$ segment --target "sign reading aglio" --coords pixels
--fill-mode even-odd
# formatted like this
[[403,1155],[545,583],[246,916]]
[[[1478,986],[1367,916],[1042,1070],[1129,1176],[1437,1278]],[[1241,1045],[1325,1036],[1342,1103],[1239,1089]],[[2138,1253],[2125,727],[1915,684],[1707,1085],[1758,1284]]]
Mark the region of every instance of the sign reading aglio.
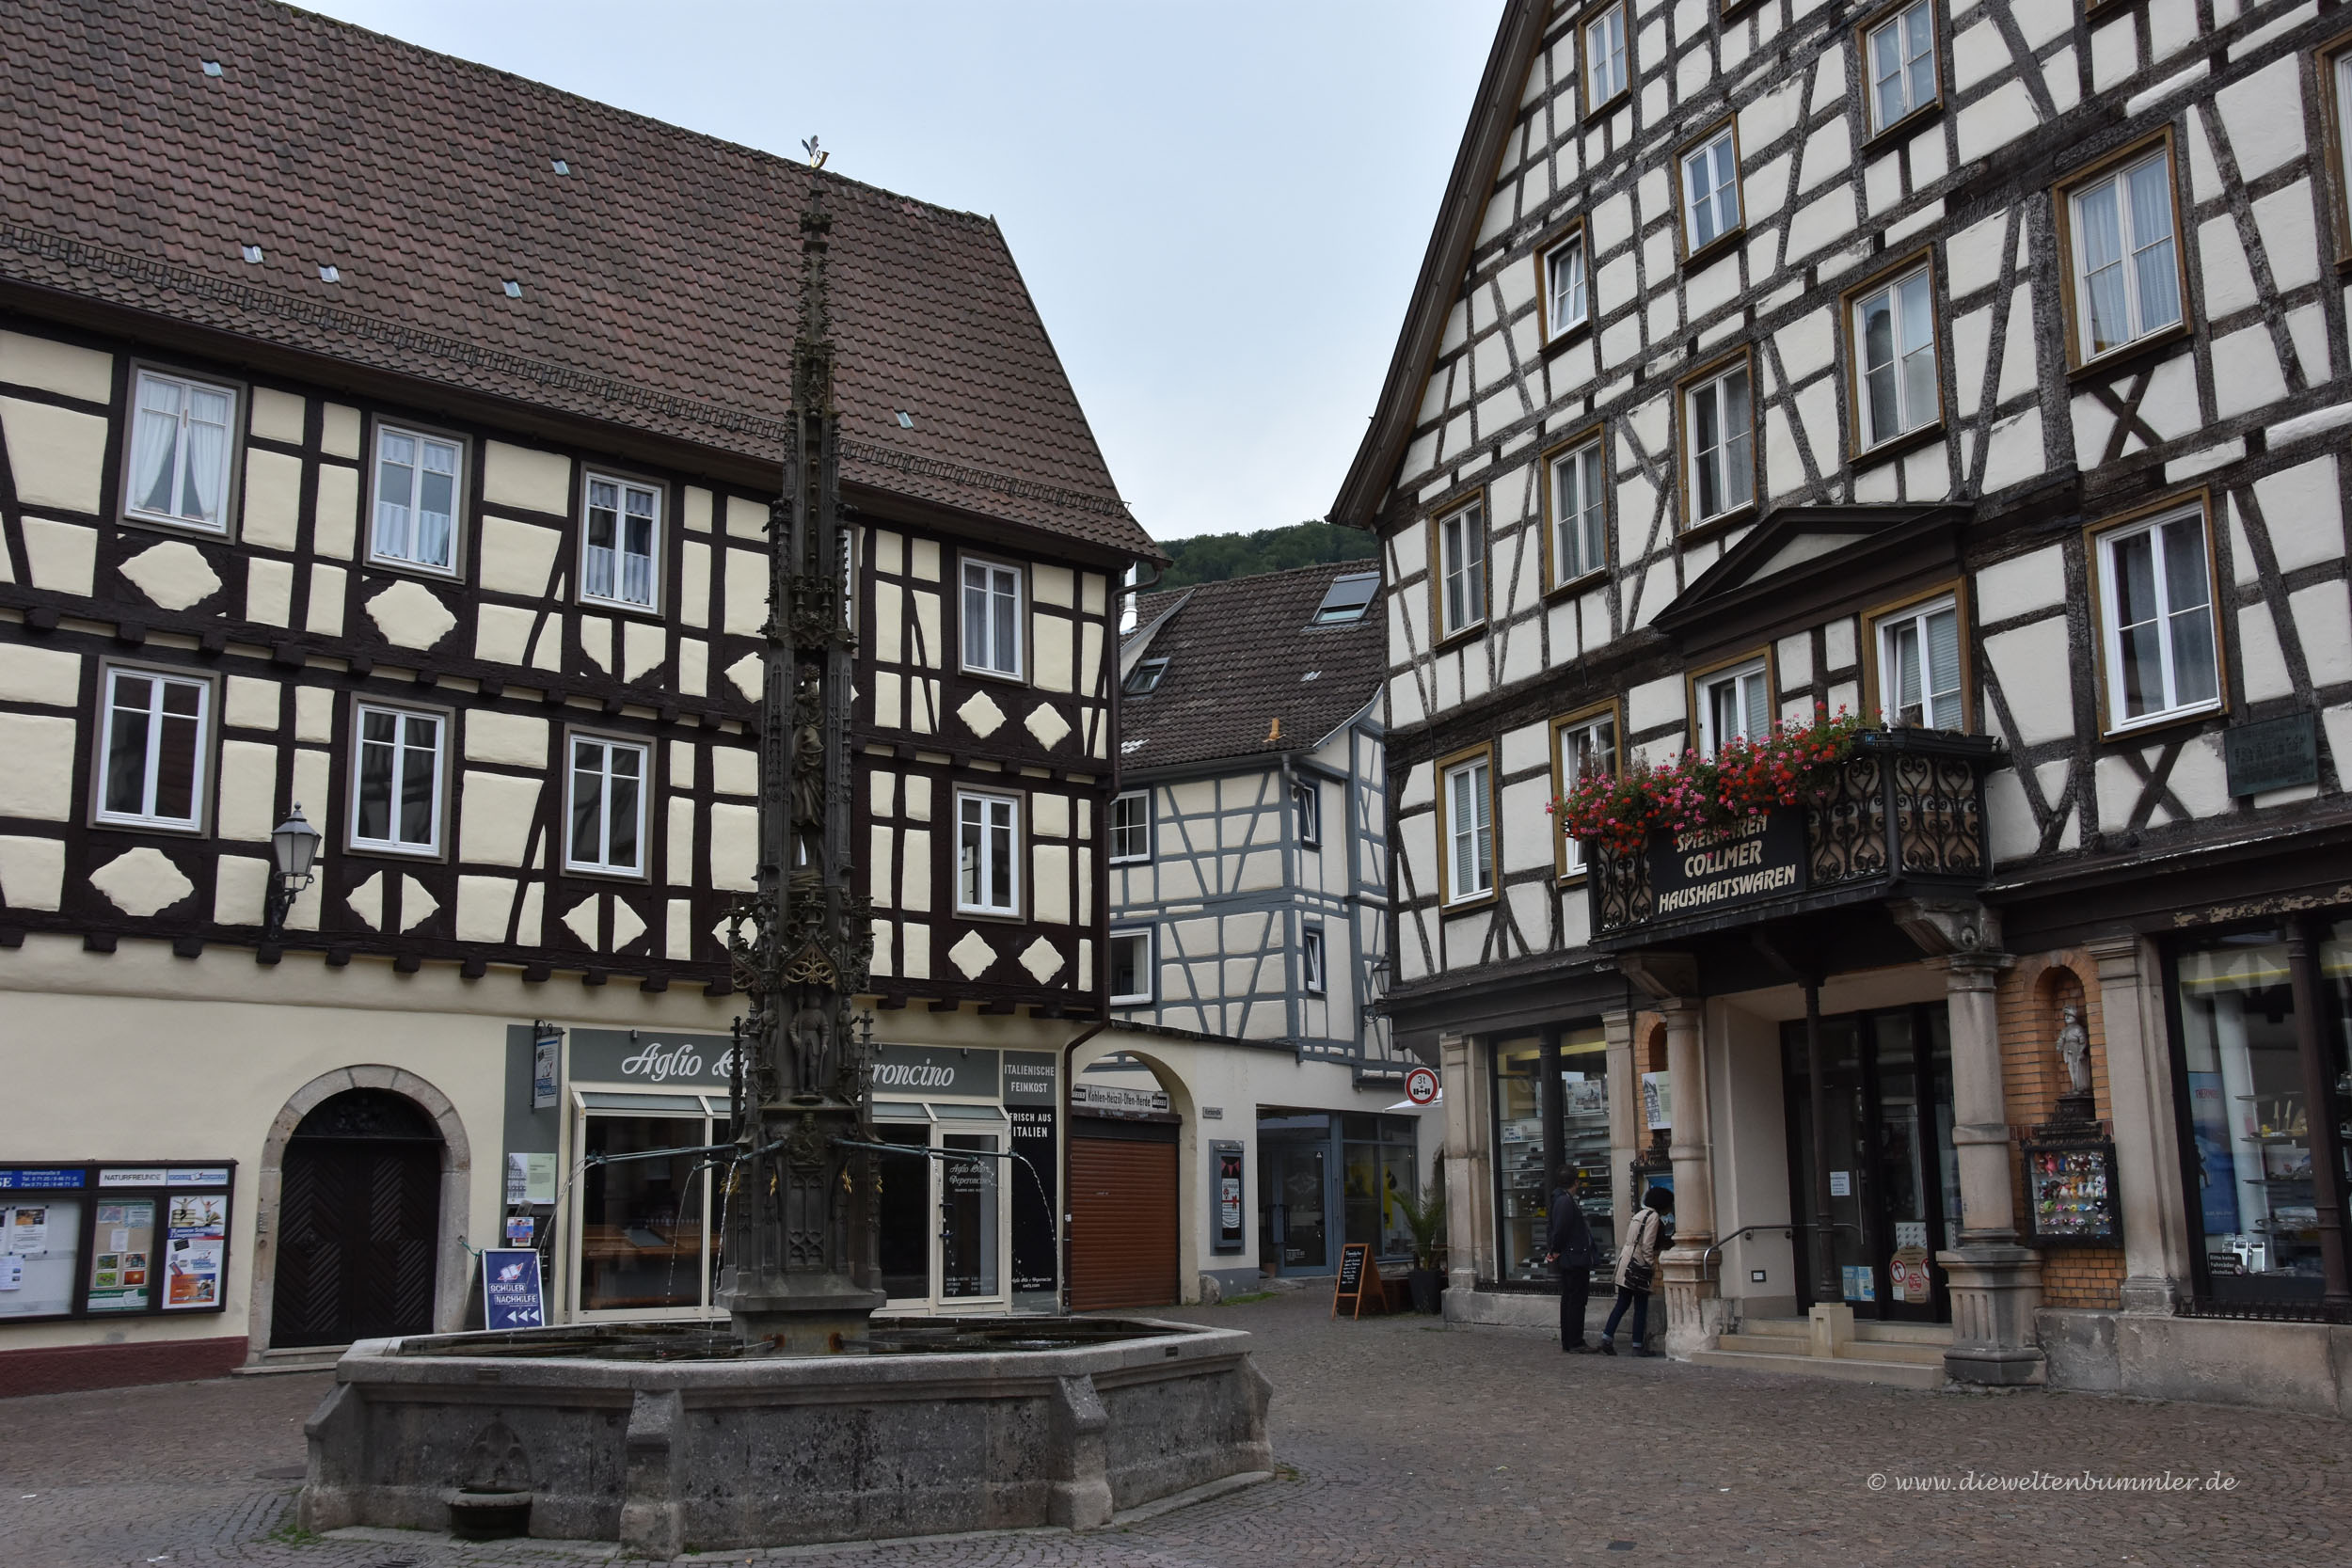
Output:
[[1650,866],[1656,918],[1691,914],[1804,889],[1805,879],[1806,838],[1802,809],[1781,809],[1723,828],[1675,832],[1652,843]]

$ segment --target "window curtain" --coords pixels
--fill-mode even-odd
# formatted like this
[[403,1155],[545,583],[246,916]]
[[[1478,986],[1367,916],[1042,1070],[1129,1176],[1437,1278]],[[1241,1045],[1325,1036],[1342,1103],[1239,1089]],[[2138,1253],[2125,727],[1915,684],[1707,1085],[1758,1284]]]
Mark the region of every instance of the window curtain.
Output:
[[186,432],[186,481],[179,515],[215,525],[220,520],[227,459],[230,399],[222,392],[192,387]]
[[138,407],[134,428],[131,464],[133,505],[140,511],[162,515],[172,515],[172,484],[181,422],[182,388],[177,385],[142,375],[138,388]]

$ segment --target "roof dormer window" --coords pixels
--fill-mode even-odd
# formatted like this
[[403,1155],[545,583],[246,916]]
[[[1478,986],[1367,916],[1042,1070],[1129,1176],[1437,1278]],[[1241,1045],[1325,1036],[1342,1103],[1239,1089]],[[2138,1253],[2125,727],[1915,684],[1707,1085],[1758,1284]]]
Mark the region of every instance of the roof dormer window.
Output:
[[1363,618],[1378,588],[1380,578],[1378,573],[1343,575],[1332,581],[1312,617],[1312,624],[1321,625],[1350,623]]
[[1166,657],[1142,660],[1130,672],[1123,685],[1124,693],[1131,695],[1146,695],[1155,690],[1166,673],[1169,661]]

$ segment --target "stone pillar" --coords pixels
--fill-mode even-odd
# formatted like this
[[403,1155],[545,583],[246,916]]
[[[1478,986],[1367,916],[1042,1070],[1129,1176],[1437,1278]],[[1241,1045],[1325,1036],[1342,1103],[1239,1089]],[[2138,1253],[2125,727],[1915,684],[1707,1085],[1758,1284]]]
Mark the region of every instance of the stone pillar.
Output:
[[1485,1085],[1472,1037],[1442,1034],[1438,1041],[1441,1079],[1444,1085],[1443,1144],[1447,1202],[1449,1287],[1466,1292],[1474,1290],[1481,1274],[1495,1276],[1489,1255],[1494,1245],[1489,1201],[1492,1184],[1484,1178],[1490,1152],[1484,1148],[1489,1119],[1483,1115]]
[[1947,1371],[1957,1381],[2011,1386],[2039,1380],[2044,1360],[2036,1337],[2035,1310],[2039,1304],[2040,1256],[2016,1242],[2013,1164],[2006,1108],[1995,991],[1998,976],[2012,961],[2008,955],[1979,947],[1946,957],[1954,1103],[1954,1139],[1960,1176],[1962,1213],[1957,1244],[1937,1255],[1948,1276],[1955,1338],[1946,1356]]
[[1640,1194],[1630,1191],[1629,1167],[1642,1141],[1642,1117],[1640,1114],[1639,1075],[1634,1065],[1633,1013],[1629,1010],[1605,1014],[1603,1020],[1610,1137],[1610,1189],[1614,1235],[1622,1240]]
[[2121,1306],[2127,1312],[2169,1316],[2185,1296],[2190,1266],[2171,1090],[2169,1052],[2148,983],[2154,971],[2143,942],[2129,935],[2087,944],[2096,965],[2105,1056],[2107,1072],[2126,1276],[2121,1288]]
[[1704,1004],[1685,997],[1663,1003],[1674,1120],[1669,1148],[1674,1172],[1676,1243],[1660,1260],[1667,1299],[1666,1352],[1678,1359],[1705,1347],[1724,1327],[1723,1304],[1702,1260],[1714,1239],[1711,1130],[1704,1051]]

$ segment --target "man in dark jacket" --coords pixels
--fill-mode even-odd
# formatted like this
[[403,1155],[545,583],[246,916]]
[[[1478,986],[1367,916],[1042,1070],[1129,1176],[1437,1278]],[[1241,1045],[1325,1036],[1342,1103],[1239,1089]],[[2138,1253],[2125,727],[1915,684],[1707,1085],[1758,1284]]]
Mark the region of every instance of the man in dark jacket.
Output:
[[1583,1338],[1591,1272],[1597,1260],[1595,1243],[1580,1203],[1580,1174],[1572,1167],[1562,1174],[1561,1184],[1552,1192],[1546,1259],[1558,1273],[1561,1289],[1561,1340],[1564,1353],[1585,1354],[1591,1350]]

